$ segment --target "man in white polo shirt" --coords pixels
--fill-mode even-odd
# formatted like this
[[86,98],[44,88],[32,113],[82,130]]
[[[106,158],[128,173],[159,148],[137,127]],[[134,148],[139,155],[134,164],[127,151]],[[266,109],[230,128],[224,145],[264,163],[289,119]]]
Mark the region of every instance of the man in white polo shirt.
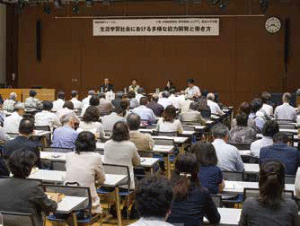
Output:
[[187,83],[188,87],[185,91],[185,95],[189,96],[193,98],[195,97],[196,98],[201,96],[201,92],[199,88],[199,87],[194,85],[194,79],[187,79]]

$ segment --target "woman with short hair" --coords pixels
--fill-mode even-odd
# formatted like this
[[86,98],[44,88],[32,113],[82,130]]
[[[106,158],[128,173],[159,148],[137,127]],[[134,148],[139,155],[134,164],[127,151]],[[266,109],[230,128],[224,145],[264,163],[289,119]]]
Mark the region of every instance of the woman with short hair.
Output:
[[111,140],[107,141],[104,146],[104,163],[111,164],[128,166],[129,168],[131,180],[130,189],[135,189],[134,176],[133,166],[140,165],[141,160],[136,147],[133,142],[130,141],[129,130],[128,125],[124,122],[120,121],[114,124]]
[[171,223],[180,225],[185,226],[196,226],[202,225],[204,215],[208,219],[211,224],[217,224],[220,220],[220,216],[216,207],[212,200],[211,196],[207,190],[202,188],[198,177],[199,165],[196,158],[194,154],[188,153],[177,156],[175,163],[175,169],[172,176],[171,181],[172,186],[173,184],[174,199],[173,203],[171,207],[171,213],[167,221]]
[[95,138],[103,138],[104,136],[104,129],[102,125],[99,121],[100,116],[100,112],[97,106],[89,106],[86,110],[83,116],[82,120],[79,125],[79,131],[88,131],[92,133],[97,137]]
[[259,174],[259,198],[248,198],[244,203],[239,225],[243,226],[262,225],[283,226],[281,225],[289,226],[298,225],[297,220],[298,213],[298,209],[297,205],[295,201],[291,199],[284,199],[282,195],[284,190],[285,178],[285,170],[283,164],[279,162],[272,161],[266,163],[261,166]]
[[100,204],[100,199],[96,192],[96,188],[95,184],[103,184],[105,180],[105,175],[100,154],[95,152],[96,150],[96,142],[95,135],[90,132],[87,131],[79,133],[79,134],[75,144],[76,147],[75,152],[68,153],[66,157],[66,170],[65,183],[70,182],[77,182],[82,187],[89,187],[90,189],[92,201],[92,214],[98,214],[102,212]]
[[221,169],[217,166],[218,160],[214,146],[209,142],[207,141],[200,141],[192,146],[191,149],[191,153],[194,153],[200,166],[198,176],[201,182],[202,187],[204,187],[208,189],[211,194],[215,194],[220,193],[223,191],[225,185],[223,179],[223,177]]
[[35,153],[31,151],[26,148],[23,148],[13,152],[8,161],[8,167],[10,171],[13,175],[13,177],[3,178],[0,179],[0,211],[21,212],[32,213],[35,225],[39,226],[43,226],[42,212],[48,213],[53,212],[57,209],[57,204],[53,201],[48,198],[43,189],[42,182],[37,180],[29,180],[27,179],[31,172],[37,161],[37,157]]
[[176,108],[172,105],[168,105],[170,106],[167,106],[163,114],[163,117],[158,120],[156,129],[160,132],[176,132],[180,134],[183,133],[183,128],[181,123],[180,120],[176,119]]

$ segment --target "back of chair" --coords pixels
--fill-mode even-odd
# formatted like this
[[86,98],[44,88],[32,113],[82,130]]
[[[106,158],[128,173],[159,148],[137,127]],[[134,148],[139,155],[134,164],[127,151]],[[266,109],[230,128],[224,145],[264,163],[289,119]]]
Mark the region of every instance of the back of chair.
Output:
[[88,187],[80,187],[76,181],[72,181],[71,183],[72,183],[76,186],[72,186],[52,185],[44,185],[44,190],[45,192],[54,193],[58,193],[63,194],[66,196],[80,197],[87,198],[87,200],[80,205],[74,209],[74,211],[83,210],[87,210],[91,216],[91,208],[92,204],[90,190]]
[[173,139],[157,138],[153,138],[154,140],[154,144],[157,145],[162,145],[175,146],[175,143]]
[[18,136],[20,135],[17,133],[7,133],[8,136],[13,139],[17,137]]
[[53,170],[62,171],[66,171],[66,163],[65,161],[51,160],[51,169]]
[[295,176],[293,175],[285,175],[285,184],[295,184]]
[[158,132],[158,136],[169,136],[173,137],[178,135],[177,132]]
[[251,144],[245,144],[231,143],[229,141],[230,144],[234,146],[239,150],[250,150],[250,148]]
[[130,190],[131,178],[129,168],[130,167],[122,165],[108,164],[105,163],[103,164],[104,172],[107,174],[126,175],[127,175],[127,180],[123,182],[120,184],[118,185],[126,185],[128,186],[128,190]]
[[66,153],[71,152],[74,150],[70,148],[53,147],[44,147],[43,146],[42,151],[47,152],[59,152]]
[[244,172],[227,171],[224,171],[222,172],[223,176],[223,179],[229,181],[244,181]]
[[[259,189],[257,188],[244,188],[244,200],[246,200],[246,199],[251,197],[252,198],[259,198]],[[282,194],[283,198],[286,199],[294,199],[294,192],[292,191],[288,191],[284,190]]]
[[3,225],[6,226],[36,226],[33,217],[31,213],[10,212],[5,211],[1,211],[1,213],[3,217]]
[[50,131],[51,131],[51,130],[50,126],[46,125],[44,126],[35,126],[34,129],[37,130]]
[[258,164],[259,162],[259,158],[251,156],[249,156],[249,163],[254,163]]

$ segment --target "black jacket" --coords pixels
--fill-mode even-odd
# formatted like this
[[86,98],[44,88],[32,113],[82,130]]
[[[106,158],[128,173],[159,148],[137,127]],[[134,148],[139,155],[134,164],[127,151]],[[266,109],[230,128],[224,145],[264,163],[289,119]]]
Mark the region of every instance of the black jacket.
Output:
[[109,84],[107,85],[103,84],[102,83],[101,88],[103,88],[103,92],[113,91],[114,84],[113,86],[113,84]]
[[0,209],[4,211],[30,213],[32,213],[35,222],[37,226],[42,226],[42,211],[48,213],[55,211],[57,208],[57,203],[49,199],[48,199],[42,188],[42,182],[37,180],[24,179],[14,178],[0,178]]

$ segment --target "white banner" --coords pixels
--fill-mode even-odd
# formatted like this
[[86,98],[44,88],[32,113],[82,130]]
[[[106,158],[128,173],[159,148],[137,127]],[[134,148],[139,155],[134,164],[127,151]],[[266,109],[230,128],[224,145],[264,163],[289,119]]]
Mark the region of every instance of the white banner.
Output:
[[181,19],[106,19],[101,19],[93,20],[93,35],[96,36],[219,36],[219,19],[217,18],[206,19],[200,18],[183,18]]

